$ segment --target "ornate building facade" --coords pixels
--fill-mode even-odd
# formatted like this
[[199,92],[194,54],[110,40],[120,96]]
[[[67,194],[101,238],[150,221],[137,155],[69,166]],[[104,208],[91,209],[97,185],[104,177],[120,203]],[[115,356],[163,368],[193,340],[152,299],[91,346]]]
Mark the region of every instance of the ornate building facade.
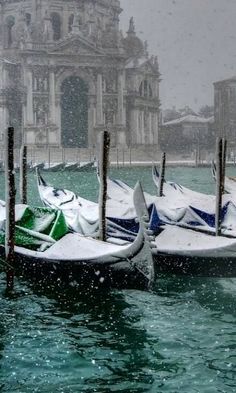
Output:
[[159,88],[160,76],[157,58],[149,56],[146,43],[142,42],[136,35],[133,18],[131,18],[128,33],[124,37],[119,28],[119,16],[122,11],[118,0],[0,0],[1,9],[0,46],[0,143],[3,143],[5,129],[10,124],[16,127],[16,140],[19,146],[24,141],[28,146],[83,147],[92,147],[98,143],[100,133],[106,126],[110,130],[112,146],[158,145],[159,113]]

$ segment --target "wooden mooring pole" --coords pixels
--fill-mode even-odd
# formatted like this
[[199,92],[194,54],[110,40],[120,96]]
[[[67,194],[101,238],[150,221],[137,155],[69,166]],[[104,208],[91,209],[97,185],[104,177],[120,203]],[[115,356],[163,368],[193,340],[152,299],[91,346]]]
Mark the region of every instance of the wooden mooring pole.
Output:
[[223,181],[222,177],[223,171],[223,164],[222,166],[223,160],[223,143],[222,139],[217,138],[216,147],[216,205],[215,224],[216,236],[220,236],[221,234],[222,213],[222,187]]
[[109,156],[110,140],[110,136],[109,131],[105,130],[102,134],[101,141],[101,148],[99,166],[100,181],[99,204],[99,239],[103,241],[106,241],[106,211],[107,189],[107,178],[109,163]]
[[158,188],[158,197],[162,197],[163,195],[163,189],[165,177],[166,161],[166,155],[165,151],[162,155],[160,171],[159,183]]
[[222,183],[221,186],[222,190],[222,194],[224,193],[225,185],[225,179],[226,165],[227,149],[227,141],[228,140],[224,139],[222,141],[222,180],[221,178]]
[[15,226],[15,196],[16,192],[15,188],[14,165],[14,128],[10,126],[6,132],[5,143],[5,189],[6,211],[6,218],[5,241],[5,256],[6,264],[7,286],[7,290],[12,290],[14,285],[14,248]]
[[27,146],[22,145],[20,151],[20,200],[22,204],[27,204]]

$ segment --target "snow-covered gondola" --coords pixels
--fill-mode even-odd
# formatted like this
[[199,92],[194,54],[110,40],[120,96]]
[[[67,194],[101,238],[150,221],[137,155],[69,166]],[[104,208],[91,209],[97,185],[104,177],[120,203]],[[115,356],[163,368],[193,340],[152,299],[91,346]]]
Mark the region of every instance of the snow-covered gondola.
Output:
[[33,172],[38,169],[41,170],[44,168],[45,163],[43,162],[39,163],[32,164],[34,163],[29,164],[28,170],[31,172]]
[[[192,190],[174,182],[165,181],[163,188],[165,197],[157,203],[157,207],[160,206],[162,211],[167,212],[166,216],[167,220],[164,220],[164,223],[174,223],[186,225],[189,227],[197,226],[203,230],[214,233],[215,227],[215,213],[216,197],[213,195],[208,195],[198,192]],[[236,199],[233,194],[224,194],[222,197],[222,209],[221,213],[222,229],[222,233],[228,236],[236,237]],[[153,179],[157,187],[159,183],[159,174],[157,168],[153,166]],[[172,221],[168,219],[169,215],[168,212],[168,208],[174,213],[175,217]],[[177,213],[182,211],[184,213],[181,218]]]
[[[104,274],[111,274],[111,267],[123,261],[129,261],[137,255],[143,247],[144,241],[143,227],[141,223],[139,227],[139,231],[133,243],[118,241],[112,242],[111,238],[109,242],[105,242],[92,238],[83,236],[77,233],[68,233],[64,235],[57,241],[53,240],[51,246],[49,243],[50,236],[39,234],[38,239],[44,239],[47,246],[45,250],[42,250],[43,244],[40,245],[40,249],[32,249],[32,247],[18,246],[15,247],[15,267],[17,271],[37,276],[46,275],[59,275],[63,277],[70,277],[79,281],[84,280],[84,275],[90,280],[103,282],[104,278]],[[3,258],[5,250],[3,244],[0,247],[0,254]],[[142,223],[142,211],[137,207],[137,213]],[[25,235],[35,235],[35,231],[26,230]],[[138,187],[135,192],[136,199],[139,199],[139,194],[140,190]]]
[[94,161],[90,161],[92,162],[82,163],[78,164],[76,168],[76,172],[89,172],[94,170],[95,168],[95,163]]
[[[215,201],[215,195],[210,195],[195,191],[181,185],[181,184],[172,181],[168,181],[164,180],[163,191],[164,196],[168,197],[170,196],[173,200],[173,201],[182,199],[181,200],[186,202],[186,204],[190,205],[193,203],[201,204],[202,208],[207,208],[207,206],[211,206]],[[155,185],[158,190],[159,185],[159,181],[160,177],[159,172],[156,166],[153,166],[152,171],[152,177]]]
[[[159,198],[145,192],[145,198],[152,221],[152,228],[156,230],[158,223],[158,216],[161,223],[176,225],[188,228],[196,228],[200,231],[214,234],[215,230],[215,197],[202,194],[189,190],[187,194],[183,190],[182,186],[174,187],[169,182],[165,182],[164,189],[166,196]],[[54,209],[62,210],[66,218],[68,225],[75,231],[87,235],[91,235],[97,230],[98,222],[98,207],[96,203],[83,199],[71,191],[64,189],[58,189],[47,184],[38,172],[38,186],[40,197],[44,205],[48,206]],[[121,181],[108,178],[108,199],[107,203],[108,233],[111,236],[119,237],[123,239],[130,240],[134,239],[138,230],[138,226],[135,222],[136,213],[133,204],[133,189]],[[236,236],[236,205],[230,200],[229,196],[225,195],[222,212],[222,233],[230,237]],[[198,199],[195,194],[200,195]]]
[[66,164],[64,163],[59,163],[55,164],[47,165],[46,164],[44,165],[43,170],[43,171],[50,172],[56,172],[63,171],[65,167]]
[[[155,197],[145,192],[145,198],[152,221],[152,228],[157,230],[158,221],[156,217],[159,217],[161,223],[166,224],[177,225],[181,227],[197,229],[200,232],[210,233],[215,234],[215,196],[203,194],[193,191],[173,182],[165,182],[164,187],[165,197]],[[73,230],[86,235],[91,235],[97,230],[98,222],[98,207],[96,203],[83,199],[71,191],[64,189],[58,189],[47,184],[40,174],[38,174],[38,186],[40,197],[44,205],[48,206],[52,208],[62,210],[66,218],[68,224]],[[123,182],[119,180],[108,178],[108,199],[107,204],[108,232],[109,236],[119,237],[126,240],[131,240],[135,238],[139,226],[135,224],[135,210],[133,206],[133,189]],[[222,216],[222,234],[231,237],[236,237],[236,204],[230,195],[224,195],[223,199]],[[158,171],[156,170],[155,178],[158,184]]]
[[77,161],[76,163],[67,163],[64,168],[64,171],[73,172],[77,170],[78,165]]
[[75,162],[77,163],[69,163],[65,165],[64,170],[64,171],[73,172],[89,172],[94,170],[95,169],[95,165],[94,161],[90,162],[86,162],[82,163]]
[[190,229],[186,229],[175,226],[167,225],[160,228],[160,233],[155,239],[150,241],[150,244],[157,273],[161,273],[175,275],[197,276],[210,277],[236,277],[236,239],[232,239],[224,236],[218,237],[208,234],[200,233]]
[[[73,192],[68,190],[54,187],[47,184],[39,172],[37,172],[37,181],[40,198],[45,206],[63,211],[65,217],[68,225],[73,231],[87,235],[93,235],[98,231],[99,215],[98,204],[80,197]],[[136,211],[133,202],[133,189],[129,189],[124,183],[108,179],[107,221],[107,235],[129,241],[133,241],[137,234],[139,226],[136,221]],[[148,204],[149,212],[154,226],[155,218],[153,215],[154,207],[151,197]]]

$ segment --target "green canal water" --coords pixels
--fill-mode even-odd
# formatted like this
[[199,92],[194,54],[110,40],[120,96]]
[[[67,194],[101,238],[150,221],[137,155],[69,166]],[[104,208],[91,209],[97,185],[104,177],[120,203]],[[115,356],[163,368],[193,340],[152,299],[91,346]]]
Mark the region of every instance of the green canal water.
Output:
[[[58,289],[40,288],[20,279],[16,280],[15,293],[10,297],[5,295],[5,275],[0,274],[0,392],[18,393],[37,392],[90,393],[94,392],[151,393],[231,393],[236,391],[236,279],[176,279],[164,278],[157,280],[154,290],[147,292],[135,290],[113,290],[105,292],[80,293],[74,286]],[[97,183],[95,174],[58,173],[60,174],[45,174],[45,178],[60,187],[66,187],[94,200],[97,198]],[[214,188],[209,169],[174,168],[167,171],[168,178],[203,192],[213,192]],[[112,169],[112,175],[126,181],[133,186],[137,179],[141,180],[146,191],[155,193],[149,168],[134,168],[132,169]],[[35,176],[31,174],[29,180],[29,195],[30,203],[39,204],[35,183]],[[4,198],[4,180],[3,175],[0,179],[0,198]],[[228,173],[235,174],[236,169],[232,168]]]

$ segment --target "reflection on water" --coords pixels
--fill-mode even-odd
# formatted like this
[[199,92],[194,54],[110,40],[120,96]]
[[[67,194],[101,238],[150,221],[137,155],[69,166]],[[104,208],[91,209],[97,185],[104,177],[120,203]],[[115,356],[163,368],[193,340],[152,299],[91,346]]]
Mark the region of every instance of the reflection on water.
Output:
[[[231,393],[236,391],[236,352],[235,335],[236,309],[235,304],[236,280],[196,279],[159,277],[152,291],[123,290],[79,292],[78,288],[72,286],[65,288],[42,288],[22,280],[17,280],[14,294],[10,298],[5,295],[5,276],[1,273],[0,278],[0,392],[17,393],[31,392],[98,393],[116,392],[129,393],[161,392],[202,393]],[[60,185],[82,192],[83,196],[92,196],[96,201],[97,185],[95,175],[87,175],[86,184],[84,177],[79,174],[68,175],[46,175],[52,181],[58,180]],[[194,187],[192,179],[196,178],[195,188],[202,186],[206,192],[213,192],[213,183],[209,182],[209,173],[207,168],[201,172],[188,169],[179,171],[170,169],[169,175],[186,185]],[[121,177],[133,185],[138,175],[143,181],[146,189],[155,192],[147,169],[136,169],[132,172],[125,170],[120,172]],[[37,202],[33,175],[30,179],[30,199]],[[112,172],[117,176],[117,169]]]

